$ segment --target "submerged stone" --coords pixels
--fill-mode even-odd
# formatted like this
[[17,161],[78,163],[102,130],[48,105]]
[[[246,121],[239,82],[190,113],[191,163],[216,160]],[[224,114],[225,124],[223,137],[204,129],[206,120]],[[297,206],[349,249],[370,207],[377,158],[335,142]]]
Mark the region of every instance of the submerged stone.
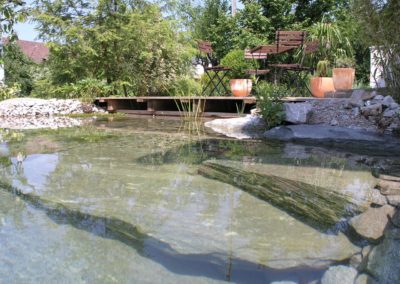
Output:
[[[377,283],[384,284],[400,283],[400,235],[396,232],[397,238],[387,233],[385,237],[381,244],[374,247],[371,251],[368,258],[368,262],[367,266],[366,271],[374,277],[377,281]],[[389,229],[390,231],[394,229]]]
[[353,217],[349,222],[350,226],[361,236],[369,240],[376,241],[382,237],[385,229],[387,227],[389,220],[394,214],[395,210],[391,205],[385,205],[379,208],[370,208],[366,211],[360,215]]
[[322,281],[321,279],[321,284],[353,284],[358,272],[354,268],[346,266],[340,265],[338,266],[330,267],[326,273],[323,276]]

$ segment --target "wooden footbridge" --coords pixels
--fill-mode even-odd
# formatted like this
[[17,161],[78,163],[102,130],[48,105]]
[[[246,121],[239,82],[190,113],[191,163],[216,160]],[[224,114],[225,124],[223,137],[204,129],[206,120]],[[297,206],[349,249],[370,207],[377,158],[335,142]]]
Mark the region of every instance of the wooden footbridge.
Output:
[[[159,96],[157,97],[102,97],[95,100],[96,104],[110,112],[119,112],[134,115],[167,116],[182,116],[190,110],[194,115],[205,117],[236,117],[240,114],[249,114],[251,109],[256,107],[256,97],[191,97],[163,97]],[[287,97],[283,101],[300,102],[315,99],[313,98]]]

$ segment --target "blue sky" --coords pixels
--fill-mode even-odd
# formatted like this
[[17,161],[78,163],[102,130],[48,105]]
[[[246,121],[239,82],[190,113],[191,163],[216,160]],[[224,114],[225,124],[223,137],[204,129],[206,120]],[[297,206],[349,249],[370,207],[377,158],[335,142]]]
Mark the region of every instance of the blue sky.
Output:
[[20,23],[15,26],[15,29],[18,35],[19,39],[34,41],[38,41],[37,36],[37,31],[34,30],[34,25],[30,23]]
[[[17,32],[19,39],[25,40],[36,41],[40,41],[36,38],[38,37],[38,33],[37,32],[34,28],[34,24],[32,23],[27,22],[25,23],[20,23],[15,26],[15,29]],[[240,2],[242,1],[238,0],[238,6],[239,10],[243,5]],[[30,4],[32,0],[28,0],[26,4]]]

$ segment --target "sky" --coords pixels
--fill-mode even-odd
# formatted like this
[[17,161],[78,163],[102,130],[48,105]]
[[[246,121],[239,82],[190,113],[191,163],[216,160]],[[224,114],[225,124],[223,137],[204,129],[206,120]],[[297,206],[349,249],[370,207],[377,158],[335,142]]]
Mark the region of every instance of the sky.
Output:
[[[23,40],[36,41],[41,41],[36,37],[38,37],[38,33],[37,32],[34,28],[34,24],[32,23],[27,22],[25,23],[20,23],[15,26],[15,29],[18,35],[19,39]],[[237,6],[238,8],[239,9],[243,7],[240,0],[238,0]],[[27,3],[30,4],[31,2],[32,1],[28,0]]]
[[36,30],[35,32],[34,25],[35,24],[29,23],[20,23],[15,26],[15,29],[18,35],[19,39],[26,40],[35,41],[39,41],[37,38],[38,34]]

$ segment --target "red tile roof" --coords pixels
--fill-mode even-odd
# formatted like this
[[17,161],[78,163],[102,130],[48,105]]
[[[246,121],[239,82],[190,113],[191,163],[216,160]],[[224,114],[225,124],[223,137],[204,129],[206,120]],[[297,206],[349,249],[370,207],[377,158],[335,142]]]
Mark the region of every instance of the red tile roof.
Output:
[[[17,44],[20,48],[23,53],[29,58],[36,63],[41,63],[48,58],[49,54],[49,50],[45,45],[44,43],[22,40],[17,40],[16,42]],[[3,39],[3,43],[7,44],[8,40],[3,38]]]

